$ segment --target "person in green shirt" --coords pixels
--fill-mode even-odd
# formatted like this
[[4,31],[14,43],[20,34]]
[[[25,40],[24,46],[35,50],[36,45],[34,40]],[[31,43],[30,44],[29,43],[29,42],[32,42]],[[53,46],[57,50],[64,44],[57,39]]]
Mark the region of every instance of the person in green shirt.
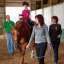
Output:
[[9,55],[13,55],[14,51],[14,43],[13,39],[12,30],[13,29],[15,24],[14,23],[14,22],[10,20],[10,16],[8,14],[6,17],[6,20],[4,20],[4,28],[7,35],[7,45],[8,53]]

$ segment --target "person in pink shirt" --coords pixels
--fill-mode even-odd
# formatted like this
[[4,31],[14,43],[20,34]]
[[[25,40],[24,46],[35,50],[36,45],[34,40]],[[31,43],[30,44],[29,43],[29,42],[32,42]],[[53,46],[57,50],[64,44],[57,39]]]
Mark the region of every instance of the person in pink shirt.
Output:
[[30,18],[30,10],[28,9],[29,5],[27,2],[23,2],[23,6],[25,7],[23,11],[22,10],[22,14],[24,22],[29,22]]
[[31,20],[30,15],[30,9],[27,7],[29,7],[29,3],[27,2],[23,2],[23,6],[25,7],[23,11],[22,10],[22,14],[20,14],[22,17],[23,21],[27,23],[31,29],[32,31],[32,28],[34,24],[35,23]]

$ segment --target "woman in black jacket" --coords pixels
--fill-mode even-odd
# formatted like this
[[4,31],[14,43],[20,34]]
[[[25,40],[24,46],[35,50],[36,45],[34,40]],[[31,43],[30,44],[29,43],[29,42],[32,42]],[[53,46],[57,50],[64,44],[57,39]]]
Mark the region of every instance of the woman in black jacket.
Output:
[[49,33],[51,41],[52,47],[53,47],[54,55],[54,63],[57,64],[58,64],[58,49],[60,44],[60,40],[62,31],[61,26],[58,22],[58,17],[56,16],[52,16],[51,20],[52,22],[52,23],[49,28]]

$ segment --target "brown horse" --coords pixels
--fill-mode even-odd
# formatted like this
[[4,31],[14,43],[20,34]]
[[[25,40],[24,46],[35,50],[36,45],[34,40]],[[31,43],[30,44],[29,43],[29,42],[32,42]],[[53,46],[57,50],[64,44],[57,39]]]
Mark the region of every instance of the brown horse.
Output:
[[15,34],[15,38],[14,36],[15,40],[17,40],[17,47],[22,55],[22,60],[21,64],[24,64],[24,57],[26,49],[26,45],[28,44],[29,40],[29,39],[31,35],[32,30],[28,24],[28,23],[22,21],[18,21],[16,24],[16,28],[15,26],[16,30],[14,30]]

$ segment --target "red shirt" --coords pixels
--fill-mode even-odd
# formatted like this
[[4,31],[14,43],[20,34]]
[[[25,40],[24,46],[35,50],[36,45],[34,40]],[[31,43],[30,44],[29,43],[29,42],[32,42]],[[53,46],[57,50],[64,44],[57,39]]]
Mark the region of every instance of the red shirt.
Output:
[[23,10],[22,13],[23,19],[24,21],[28,21],[30,19],[29,15],[30,17],[30,10]]

